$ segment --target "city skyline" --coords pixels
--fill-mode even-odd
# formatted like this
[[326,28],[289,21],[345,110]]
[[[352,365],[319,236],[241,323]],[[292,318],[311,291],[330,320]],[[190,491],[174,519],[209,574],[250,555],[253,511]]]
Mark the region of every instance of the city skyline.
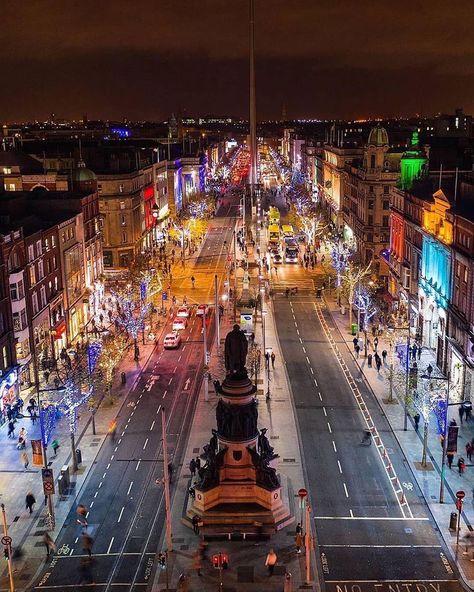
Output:
[[[52,112],[67,119],[79,119],[84,112],[91,118],[163,120],[174,113],[230,113],[247,118],[248,2],[225,3],[209,0],[175,5],[165,0],[158,6],[146,1],[138,15],[125,2],[71,5],[68,10],[52,1],[19,6],[6,2],[3,12],[3,78],[8,81],[0,98],[1,119],[7,122],[44,119]],[[473,16],[466,1],[449,8],[439,2],[409,8],[408,3],[397,4],[397,10],[368,2],[360,3],[354,12],[350,3],[343,1],[324,6],[301,0],[289,6],[280,0],[273,1],[271,12],[258,0],[255,7],[256,20],[257,119],[279,119],[285,109],[288,118],[361,118],[450,112],[461,106],[468,112],[473,110],[472,58],[474,47],[470,34]]]

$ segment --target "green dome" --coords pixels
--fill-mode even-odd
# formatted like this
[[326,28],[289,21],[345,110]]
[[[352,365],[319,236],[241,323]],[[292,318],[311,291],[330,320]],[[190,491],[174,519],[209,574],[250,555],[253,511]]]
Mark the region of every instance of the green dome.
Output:
[[388,135],[386,130],[378,124],[378,125],[372,128],[369,134],[368,141],[369,145],[381,146],[388,145]]
[[74,181],[80,182],[95,181],[97,178],[94,172],[87,168],[83,167],[79,167],[74,169],[72,173],[73,182]]

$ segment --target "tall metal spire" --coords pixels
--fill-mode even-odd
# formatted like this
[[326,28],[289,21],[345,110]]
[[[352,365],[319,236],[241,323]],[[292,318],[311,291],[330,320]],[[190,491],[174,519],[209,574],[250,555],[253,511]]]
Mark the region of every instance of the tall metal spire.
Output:
[[250,0],[249,13],[249,87],[250,93],[249,100],[250,146],[250,178],[251,204],[253,206],[256,182],[257,184],[257,146],[256,123],[256,96],[255,73],[254,46],[254,0]]

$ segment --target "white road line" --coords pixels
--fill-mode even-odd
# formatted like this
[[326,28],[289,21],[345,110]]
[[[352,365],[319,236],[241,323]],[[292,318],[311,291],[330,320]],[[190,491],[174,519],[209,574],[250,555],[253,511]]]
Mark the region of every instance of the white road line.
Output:
[[177,365],[173,371],[173,373],[176,373],[177,367]]
[[313,375],[314,373],[314,372],[311,366],[310,369],[310,370]]
[[137,471],[141,462],[141,459],[139,459],[135,470]]
[[104,472],[103,476],[103,480],[105,478],[106,474],[106,472]]
[[334,441],[332,441],[334,451],[337,453],[337,450],[336,445]]
[[322,395],[319,391],[318,393],[319,397],[322,402],[323,400]]
[[307,355],[306,357],[307,363],[310,364],[310,361]]
[[127,492],[127,495],[129,495],[133,485],[133,481],[131,481]]
[[306,350],[304,346],[302,348],[304,353],[306,354]]
[[318,387],[318,383],[316,379],[314,379],[314,384],[315,382],[316,387]]
[[343,483],[345,494],[348,499],[349,497],[349,496],[346,484],[344,483]]
[[107,471],[110,467],[111,465],[109,462],[106,468],[107,468]]
[[151,431],[152,431],[154,427],[155,423],[155,421],[154,419],[151,425],[150,430]]
[[103,482],[101,481],[98,486],[99,490],[102,486],[103,484]]
[[74,541],[76,545],[77,541],[78,543],[79,537],[76,537],[75,541]]
[[[160,404],[157,410],[156,414],[160,414],[159,413],[161,409],[161,405]],[[166,392],[166,390],[164,394],[165,396]]]
[[170,386],[173,380],[173,377],[171,377],[169,381],[169,384]]
[[343,473],[340,461],[338,459],[337,461],[340,473],[342,474]]
[[110,553],[111,549],[114,539],[114,537],[112,537],[108,548],[107,553],[108,554]]
[[94,495],[94,498],[96,498],[99,492],[97,490]]
[[72,556],[74,549],[72,548],[69,554],[71,556]]
[[327,412],[325,407],[323,407],[323,411],[325,416],[327,417]]
[[[128,421],[127,423],[124,427],[124,429],[125,431],[128,427]],[[123,437],[124,433],[124,431],[122,434]]]
[[301,345],[303,342],[300,336],[299,338]]
[[298,326],[296,322],[296,320],[294,323],[296,327]]
[[120,444],[122,440],[122,439],[121,437],[118,441],[118,444]]
[[115,455],[112,455],[110,459],[111,460],[113,460]]
[[385,520],[390,521],[428,521],[430,518],[418,517],[409,518],[401,517],[358,517],[336,516],[315,516],[314,519],[321,520],[368,520],[381,521]]
[[182,357],[182,355],[180,355],[178,359],[178,361],[180,361]]
[[186,347],[186,345],[183,345],[182,351],[184,351]]
[[350,514],[353,519],[354,517],[353,512],[351,508],[349,511],[350,511]]
[[94,502],[93,500],[90,504],[90,508],[92,508],[94,504]]
[[300,333],[298,329],[297,329],[296,331],[299,337]]
[[118,520],[117,522],[120,523],[123,513],[125,508],[123,506],[122,508],[119,515]]
[[144,445],[143,446],[143,450],[145,449],[148,443],[148,437],[145,441]]
[[[124,430],[121,434],[122,438],[124,436],[125,432]],[[124,429],[125,429],[125,428],[124,427]]]

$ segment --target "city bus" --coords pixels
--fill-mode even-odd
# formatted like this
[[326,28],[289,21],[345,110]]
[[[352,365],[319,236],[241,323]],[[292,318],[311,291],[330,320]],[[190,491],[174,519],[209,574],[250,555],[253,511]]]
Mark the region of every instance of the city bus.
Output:
[[290,263],[298,263],[298,260],[299,250],[297,245],[287,245],[285,248],[285,256],[284,258],[285,262]]
[[280,223],[280,214],[279,209],[273,206],[270,206],[269,213],[269,224],[271,225],[275,224],[279,225]]
[[292,226],[290,225],[282,225],[282,230],[284,238],[293,238],[294,236],[294,231]]

